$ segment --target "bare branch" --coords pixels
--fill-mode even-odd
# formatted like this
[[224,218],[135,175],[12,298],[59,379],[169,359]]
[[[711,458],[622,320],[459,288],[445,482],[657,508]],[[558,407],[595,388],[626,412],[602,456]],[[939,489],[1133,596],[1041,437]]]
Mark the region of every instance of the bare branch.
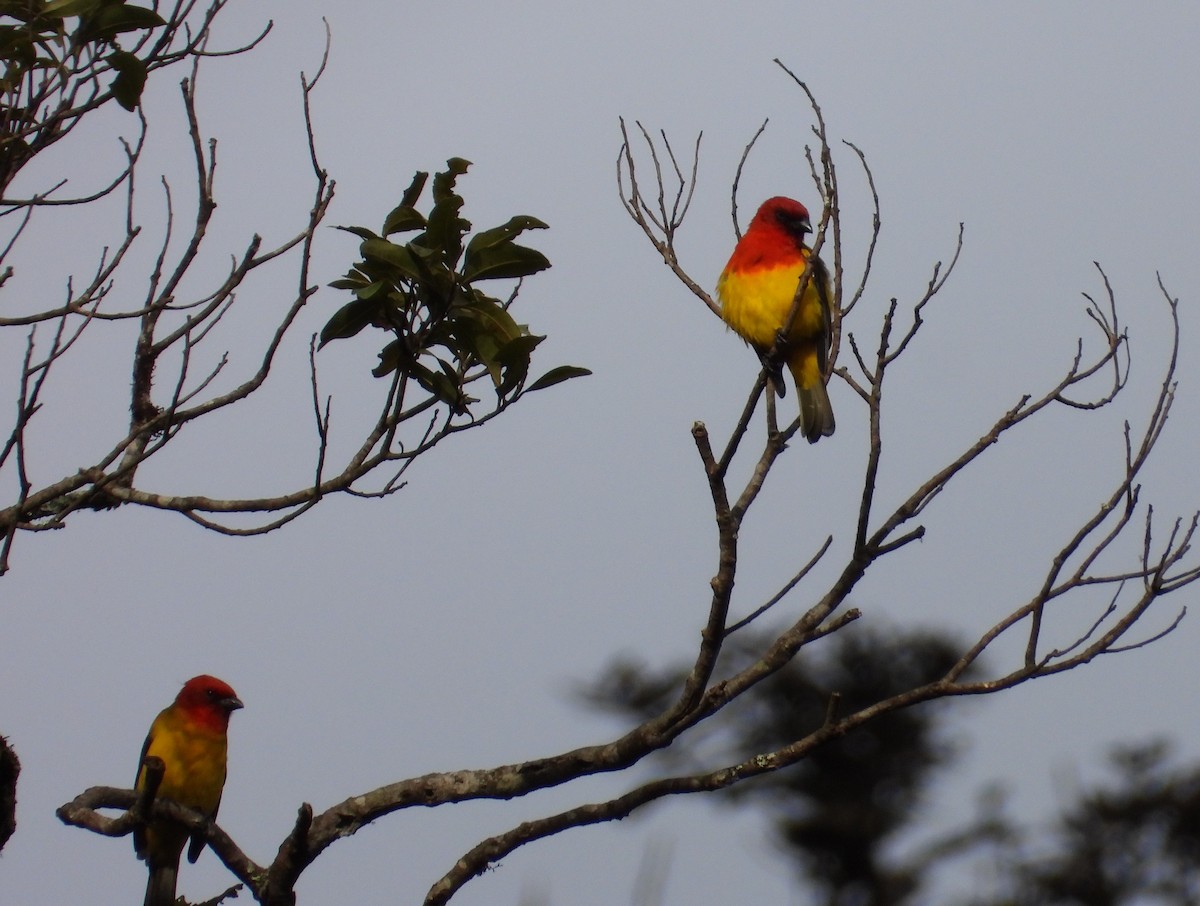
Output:
[[765,118],[763,122],[745,147],[738,163],[732,183],[731,192],[731,218],[735,235],[739,241],[743,235],[738,221],[737,211],[738,213],[737,196],[744,167],[754,146],[765,130],[770,120]]
[[[624,119],[620,123],[622,143],[617,160],[617,178],[619,194],[626,211],[643,232],[672,271],[713,314],[720,316],[720,307],[706,290],[683,270],[679,262],[674,244],[676,235],[681,226],[695,188],[701,134],[696,139],[690,181],[685,180],[677,164],[674,169],[679,181],[675,193],[675,201],[669,214],[665,204],[666,191],[656,144],[642,125],[637,124],[649,151],[657,182],[656,201],[652,206],[643,194],[637,179],[636,163]],[[663,139],[669,159],[674,163],[675,159],[664,134]]]
[[828,536],[819,550],[785,585],[779,592],[749,615],[726,629],[726,637],[752,622],[770,609],[781,600],[804,579],[817,564],[829,549],[833,540],[832,536]]
[[[109,787],[92,787],[58,809],[55,814],[65,824],[82,828],[109,837],[127,836],[150,820],[166,819],[186,827],[192,836],[200,836],[233,874],[257,896],[265,870],[251,860],[219,826],[206,815],[165,798],[156,797],[157,785],[148,785],[141,792]],[[106,808],[126,809],[114,819],[101,814],[96,810]]]

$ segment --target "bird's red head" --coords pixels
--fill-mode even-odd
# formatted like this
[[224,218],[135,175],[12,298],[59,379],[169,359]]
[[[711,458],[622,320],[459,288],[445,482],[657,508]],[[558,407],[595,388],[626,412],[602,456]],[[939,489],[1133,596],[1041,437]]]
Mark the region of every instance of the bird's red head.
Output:
[[750,224],[749,230],[761,229],[773,231],[778,230],[790,235],[797,243],[802,242],[805,235],[812,231],[809,213],[805,206],[798,201],[784,196],[775,196],[762,203]]
[[176,704],[194,718],[223,729],[228,726],[229,717],[232,712],[244,706],[234,691],[227,683],[215,677],[207,675],[199,675],[187,681],[176,697]]

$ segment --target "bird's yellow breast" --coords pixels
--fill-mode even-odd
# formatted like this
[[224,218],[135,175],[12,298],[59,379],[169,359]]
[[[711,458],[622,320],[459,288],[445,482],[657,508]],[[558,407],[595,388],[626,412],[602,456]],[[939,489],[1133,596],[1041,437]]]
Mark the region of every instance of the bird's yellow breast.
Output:
[[226,774],[227,740],[223,734],[214,734],[209,728],[196,726],[168,711],[160,715],[152,728],[145,755],[161,757],[166,767],[159,794],[210,816],[219,804]]
[[[748,342],[761,349],[769,348],[790,313],[804,265],[803,260],[798,262],[741,271],[727,269],[718,280],[717,293],[722,305],[722,317],[729,326]],[[817,284],[818,275],[814,273],[807,287],[802,304],[788,336],[792,341],[817,339],[826,331],[826,317]]]

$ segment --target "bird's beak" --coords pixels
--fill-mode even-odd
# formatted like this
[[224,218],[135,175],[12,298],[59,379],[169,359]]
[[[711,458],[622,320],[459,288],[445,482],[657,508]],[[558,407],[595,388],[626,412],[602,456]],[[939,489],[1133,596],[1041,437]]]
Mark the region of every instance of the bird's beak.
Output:
[[244,706],[243,702],[235,696],[220,699],[220,704],[223,709],[230,713],[235,710],[242,709]]

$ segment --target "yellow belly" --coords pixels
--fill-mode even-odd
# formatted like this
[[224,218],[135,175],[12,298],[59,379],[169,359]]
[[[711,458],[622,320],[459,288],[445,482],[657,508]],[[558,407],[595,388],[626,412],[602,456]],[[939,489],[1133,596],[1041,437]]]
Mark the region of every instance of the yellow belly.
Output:
[[[718,282],[717,293],[722,305],[722,316],[726,323],[746,341],[763,350],[769,348],[790,313],[804,265],[790,264],[772,268],[762,268],[746,272],[724,272]],[[814,273],[806,289],[802,304],[787,336],[792,343],[821,339],[826,327],[826,319],[817,283],[817,277]]]

